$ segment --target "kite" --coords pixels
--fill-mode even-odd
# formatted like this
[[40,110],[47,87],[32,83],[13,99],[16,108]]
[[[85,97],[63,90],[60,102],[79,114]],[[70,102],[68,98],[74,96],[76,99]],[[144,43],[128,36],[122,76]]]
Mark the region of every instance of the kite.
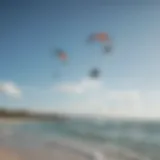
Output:
[[[56,58],[56,62],[58,60],[59,63],[60,61],[60,65],[63,64],[66,65],[68,61],[68,56],[66,52],[65,52],[61,49],[58,49],[54,50],[54,55]],[[61,75],[59,72],[61,71],[58,69],[62,68],[59,66],[58,68],[56,67],[57,68],[53,67],[55,68],[55,73],[54,71],[53,77],[56,78],[60,77]],[[61,66],[65,67],[63,65]]]
[[68,58],[67,53],[66,53],[62,50],[60,49],[58,49],[55,51],[56,55],[60,61],[65,62],[67,62]]
[[100,71],[96,68],[95,68],[91,70],[89,74],[91,78],[98,78],[100,74]]
[[106,53],[110,52],[112,48],[111,44],[111,40],[108,34],[106,33],[97,33],[95,34],[91,34],[88,39],[88,42],[97,42],[103,45],[103,46],[105,53]]

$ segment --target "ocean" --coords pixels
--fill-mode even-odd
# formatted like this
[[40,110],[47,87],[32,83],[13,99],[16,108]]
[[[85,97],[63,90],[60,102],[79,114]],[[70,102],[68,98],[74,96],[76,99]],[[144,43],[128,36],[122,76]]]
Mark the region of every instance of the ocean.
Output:
[[160,122],[152,121],[135,121],[109,120],[87,119],[75,118],[65,122],[24,122],[15,124],[3,123],[0,124],[0,145],[13,147],[21,150],[28,149],[32,150],[37,147],[45,148],[54,149],[55,144],[60,145],[74,151],[82,152],[92,156],[92,159],[103,160],[154,160],[160,160]]

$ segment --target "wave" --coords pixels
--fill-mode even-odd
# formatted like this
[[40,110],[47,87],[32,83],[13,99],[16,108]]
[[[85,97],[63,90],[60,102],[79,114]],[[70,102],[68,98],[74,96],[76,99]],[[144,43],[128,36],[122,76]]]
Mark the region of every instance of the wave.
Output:
[[[113,160],[119,159],[118,160],[124,159],[122,160],[149,160],[149,158],[143,158],[142,154],[143,155],[152,158],[152,160],[156,160],[159,159],[159,153],[158,149],[160,149],[160,134],[159,123],[155,124],[143,123],[119,122],[110,122],[112,121],[107,122],[103,121],[104,122],[90,121],[73,121],[75,120],[64,123],[46,123],[26,124],[14,129],[20,131],[20,135],[24,133],[30,134],[37,137],[38,142],[40,138],[45,144],[45,140],[51,141],[56,137],[63,137],[67,139],[72,139],[73,141],[78,143],[73,143],[74,145],[70,144],[71,142],[64,144],[64,140],[59,142],[61,147],[64,145],[65,148],[69,147],[71,151],[80,152],[78,153],[85,154],[90,159],[94,159],[99,160],[105,157],[109,157]],[[107,148],[97,149],[97,144],[103,145],[107,145]],[[86,148],[86,143],[88,144],[93,142],[96,147],[95,149],[91,144]],[[18,140],[20,137],[16,133]],[[79,143],[81,141],[83,145],[79,145]],[[108,147],[109,144],[112,145]]]
[[145,157],[134,152],[128,149],[124,148],[123,148],[120,146],[115,146],[111,144],[107,144],[107,145],[99,147],[94,146],[85,145],[85,143],[80,143],[62,139],[61,140],[51,141],[53,142],[46,143],[47,147],[51,147],[49,148],[60,146],[58,147],[63,148],[72,152],[81,154],[82,155],[91,160],[127,160],[150,160],[149,158]]
[[[116,139],[122,140],[126,140],[132,142],[132,141],[137,142],[141,141],[142,142],[146,142],[158,145],[160,145],[160,140],[159,142],[160,136],[160,129],[158,128],[159,124],[152,126],[155,124],[143,124],[145,125],[141,124],[136,123],[136,124],[129,122],[117,123],[119,122],[112,122],[110,121],[102,124],[91,122],[93,121],[85,122],[79,121],[81,122],[72,122],[62,126],[64,133],[66,133],[69,135],[85,139],[99,141],[118,140]],[[155,128],[154,129],[154,130],[151,129]],[[152,132],[155,131],[154,133]]]
[[77,145],[77,144],[70,141],[66,142],[68,141],[64,140],[61,139],[61,140],[58,141],[58,140],[47,143],[46,142],[47,147],[51,147],[50,148],[54,147],[58,147],[58,145],[61,149],[64,148],[66,150],[76,153],[80,154],[84,156],[88,159],[95,160],[103,160],[103,156],[104,157],[102,153],[94,150],[85,146],[79,145]]

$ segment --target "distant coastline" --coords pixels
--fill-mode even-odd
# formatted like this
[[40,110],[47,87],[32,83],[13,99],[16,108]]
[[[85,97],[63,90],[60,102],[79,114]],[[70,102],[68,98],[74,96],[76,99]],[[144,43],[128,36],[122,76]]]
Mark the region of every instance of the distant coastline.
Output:
[[64,115],[56,114],[57,113],[50,114],[36,113],[31,111],[17,110],[12,110],[2,109],[1,107],[0,112],[0,122],[9,121],[27,121],[25,120],[34,121],[64,121],[68,120],[68,117]]

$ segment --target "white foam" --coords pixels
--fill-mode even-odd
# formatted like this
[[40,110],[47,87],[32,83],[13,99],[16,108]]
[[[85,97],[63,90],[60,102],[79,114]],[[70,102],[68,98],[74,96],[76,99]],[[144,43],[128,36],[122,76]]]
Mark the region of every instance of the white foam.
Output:
[[[51,144],[53,143],[53,147],[55,143],[59,145],[61,146],[59,147],[66,147],[64,148],[71,150],[69,151],[74,151],[78,153],[87,157],[88,159],[93,160],[110,160],[112,159],[117,160],[117,159],[120,154],[123,158],[124,155],[124,160],[125,160],[126,157],[126,160],[136,159],[134,160],[152,160],[147,157],[145,157],[129,149],[125,148],[124,148],[121,146],[110,144],[107,143],[107,145],[99,146],[100,147],[96,146],[97,147],[93,146],[91,148],[91,145],[84,144],[84,142],[74,142],[73,140],[59,139],[61,140],[52,141]],[[117,154],[117,158],[115,158],[116,156]],[[107,152],[108,150],[108,154]],[[111,155],[108,155],[109,154]]]
[[53,147],[55,143],[59,145],[61,146],[59,147],[65,147],[67,151],[69,149],[71,151],[73,151],[81,154],[82,155],[86,156],[88,159],[93,160],[105,160],[104,155],[99,151],[95,149],[90,147],[89,149],[88,146],[80,144],[79,142],[79,144],[72,141],[71,143],[71,141],[67,142],[65,139],[65,141],[59,140],[61,141],[52,141],[53,145]]
[[105,160],[104,156],[101,152],[97,152],[97,150],[94,154],[94,156],[95,160]]
[[130,160],[132,158],[134,158],[138,160],[152,160],[150,158],[146,157],[134,152],[134,151],[131,150],[123,147],[121,146],[116,145],[116,146],[112,144],[108,144],[104,146],[106,150],[112,149],[113,150],[118,153],[121,153],[130,158],[127,159]]

